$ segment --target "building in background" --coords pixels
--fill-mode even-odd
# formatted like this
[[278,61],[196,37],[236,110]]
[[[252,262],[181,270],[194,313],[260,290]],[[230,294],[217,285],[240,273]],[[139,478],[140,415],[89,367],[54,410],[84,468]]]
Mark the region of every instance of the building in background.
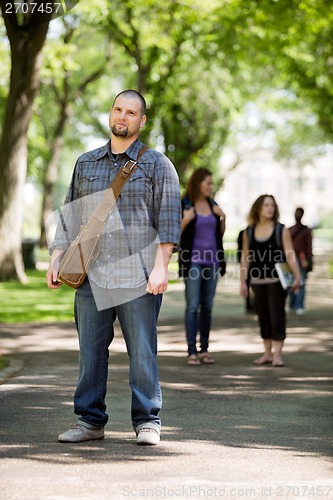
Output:
[[241,163],[226,175],[221,166],[221,175],[226,177],[221,189],[216,195],[216,199],[226,213],[229,228],[239,229],[245,227],[249,209],[256,198],[262,194],[274,194],[280,210],[280,220],[288,226],[294,224],[294,211],[297,206],[302,206],[305,211],[303,222],[312,227],[317,227],[323,218],[333,212],[333,151],[328,152],[302,167],[284,164],[273,159],[269,151],[262,150],[258,152],[249,159]]

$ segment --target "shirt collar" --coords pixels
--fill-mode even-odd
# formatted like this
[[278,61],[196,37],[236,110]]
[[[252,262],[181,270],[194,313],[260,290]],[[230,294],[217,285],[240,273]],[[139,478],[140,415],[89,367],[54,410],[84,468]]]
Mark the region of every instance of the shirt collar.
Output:
[[[127,149],[124,153],[128,156],[131,160],[136,161],[137,157],[139,151],[143,145],[143,143],[137,138]],[[96,160],[100,159],[107,155],[111,158],[112,153],[111,150],[111,140],[109,140],[105,145],[92,152],[93,155]]]
[[[131,160],[136,161],[139,151],[143,145],[143,143],[137,138],[127,149],[124,153],[128,156]],[[107,155],[111,158],[112,153],[111,148],[111,140],[109,140],[106,144],[93,153],[95,153],[95,157],[96,159],[100,159]]]
[[126,154],[131,160],[136,161],[139,151],[143,145],[143,143],[137,138],[127,149],[125,152]]
[[110,139],[105,145],[95,150],[90,153],[96,161],[97,160],[102,158],[106,155],[109,155],[110,153]]
[[[143,145],[143,143],[137,138],[127,149],[123,154],[126,154],[131,160],[136,161],[138,154],[139,151]],[[110,139],[106,145],[109,156],[112,154],[111,151],[111,141]]]

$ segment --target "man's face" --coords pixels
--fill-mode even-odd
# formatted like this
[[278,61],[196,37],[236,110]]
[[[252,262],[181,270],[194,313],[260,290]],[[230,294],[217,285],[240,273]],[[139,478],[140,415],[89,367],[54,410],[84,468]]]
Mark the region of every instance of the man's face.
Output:
[[111,110],[109,120],[110,130],[114,136],[127,138],[136,137],[139,135],[140,130],[146,122],[146,115],[141,115],[141,103],[139,99],[134,97],[127,97],[124,95],[120,95],[116,100]]

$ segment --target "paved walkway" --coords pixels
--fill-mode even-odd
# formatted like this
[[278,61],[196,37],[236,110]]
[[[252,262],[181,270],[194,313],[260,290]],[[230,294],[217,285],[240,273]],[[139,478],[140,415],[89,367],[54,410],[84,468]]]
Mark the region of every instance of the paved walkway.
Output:
[[154,498],[263,498],[306,499],[333,498],[332,433],[332,374],[333,316],[332,301],[333,281],[328,279],[326,259],[317,259],[316,270],[309,278],[306,316],[301,317],[290,315],[288,322],[288,338],[284,352],[285,368],[253,367],[252,360],[262,351],[255,318],[244,313],[233,266],[229,265],[229,275],[219,282],[214,309],[214,323],[211,338],[211,351],[218,362],[211,366],[187,367],[182,319],[184,309],[183,284],[174,285],[165,295],[159,323],[159,354],[160,376],[164,400],[162,415],[163,433],[160,447],[136,447],[130,420],[130,394],[128,386],[128,360],[119,330],[111,350],[109,384],[107,403],[110,417],[105,440],[74,445],[57,443],[57,435],[73,424],[72,397],[76,381],[78,356],[76,333],[72,324],[36,324],[0,325],[0,346],[11,359],[10,371],[0,374],[0,500],[36,500]]

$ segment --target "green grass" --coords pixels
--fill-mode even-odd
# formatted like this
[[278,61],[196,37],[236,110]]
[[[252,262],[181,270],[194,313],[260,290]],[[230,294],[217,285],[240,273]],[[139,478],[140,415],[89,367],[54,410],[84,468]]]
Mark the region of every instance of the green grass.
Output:
[[317,228],[313,230],[313,235],[317,238],[323,241],[328,241],[332,242],[333,240],[333,228]]
[[[30,322],[53,322],[57,321],[62,322],[73,320],[73,308],[74,290],[64,285],[57,290],[51,290],[47,288],[45,277],[45,271],[26,270],[29,280],[28,284],[23,285],[15,281],[0,283],[0,322],[7,323]],[[169,266],[169,273],[170,283],[174,283],[179,282],[178,273],[178,265],[177,258],[174,256]],[[236,260],[235,250],[226,250],[227,263],[232,262]],[[329,263],[331,276],[333,279],[333,259]],[[4,358],[0,356],[0,363],[4,362]]]
[[[51,290],[47,288],[45,277],[45,271],[25,270],[29,280],[28,284],[23,285],[15,281],[0,283],[0,322],[5,323],[34,322],[53,322],[57,321],[62,322],[73,320],[73,308],[74,290],[64,285],[56,290]],[[176,260],[170,263],[169,271],[170,273],[170,283],[178,282],[178,263]]]
[[0,370],[2,370],[7,367],[9,363],[8,359],[4,356],[0,356]]
[[[26,270],[29,281],[27,285],[23,285],[15,281],[0,283],[0,322],[5,323],[34,322],[64,322],[73,320],[73,302],[75,290],[63,285],[58,290],[51,290],[47,288],[45,277],[45,271]],[[178,281],[178,263],[175,261],[170,263],[170,283],[174,283]]]
[[26,270],[29,280],[28,284],[24,285],[14,281],[4,283],[0,283],[0,322],[10,323],[25,322],[39,322],[70,321],[73,317],[73,306],[74,290],[64,285],[57,290],[51,290],[47,288],[45,277],[45,271],[32,271]]

